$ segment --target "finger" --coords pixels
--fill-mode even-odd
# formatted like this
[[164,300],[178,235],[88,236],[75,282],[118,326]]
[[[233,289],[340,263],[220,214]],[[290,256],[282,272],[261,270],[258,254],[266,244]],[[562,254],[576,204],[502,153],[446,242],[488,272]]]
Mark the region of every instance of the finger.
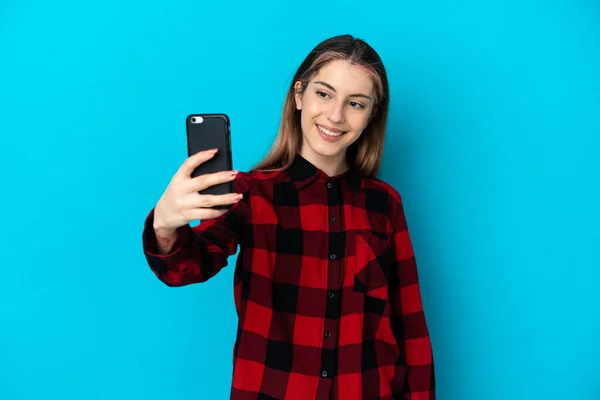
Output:
[[224,209],[222,210],[206,208],[199,208],[193,209],[188,210],[188,217],[187,217],[190,221],[195,220],[204,220],[217,218],[225,214],[228,210]]
[[189,186],[187,187],[189,191],[197,192],[218,184],[228,182],[234,180],[238,173],[237,169],[232,171],[223,171],[215,173],[207,174],[199,176],[190,180]]
[[243,198],[242,194],[231,193],[219,195],[202,195],[196,192],[186,195],[180,199],[180,203],[179,207],[184,214],[190,210],[206,208],[210,208],[219,205],[226,205],[235,204]]
[[212,149],[210,150],[204,151],[194,154],[186,159],[179,169],[176,174],[181,177],[189,178],[192,173],[198,166],[212,158],[218,150],[216,149]]
[[234,194],[212,195],[202,195],[198,194],[197,198],[194,200],[192,208],[208,208],[213,207],[219,205],[226,205],[233,204],[239,201],[243,198],[243,194]]

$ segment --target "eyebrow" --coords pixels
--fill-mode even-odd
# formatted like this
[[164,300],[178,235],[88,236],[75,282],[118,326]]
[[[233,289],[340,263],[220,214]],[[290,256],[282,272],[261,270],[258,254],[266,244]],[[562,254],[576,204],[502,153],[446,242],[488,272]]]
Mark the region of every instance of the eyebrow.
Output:
[[[321,81],[317,81],[313,82],[316,84],[320,84],[330,89],[331,91],[336,92],[335,88],[329,84],[325,82]],[[350,95],[350,97],[358,97],[365,98],[371,100],[373,99],[369,96],[365,94],[359,93],[355,94]]]

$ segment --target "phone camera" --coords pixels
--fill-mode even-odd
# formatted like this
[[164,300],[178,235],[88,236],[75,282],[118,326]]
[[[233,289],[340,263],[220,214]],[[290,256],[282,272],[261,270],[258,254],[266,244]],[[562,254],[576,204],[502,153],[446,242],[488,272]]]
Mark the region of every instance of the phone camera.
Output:
[[192,120],[192,122],[196,122],[196,118],[194,117],[190,120]]

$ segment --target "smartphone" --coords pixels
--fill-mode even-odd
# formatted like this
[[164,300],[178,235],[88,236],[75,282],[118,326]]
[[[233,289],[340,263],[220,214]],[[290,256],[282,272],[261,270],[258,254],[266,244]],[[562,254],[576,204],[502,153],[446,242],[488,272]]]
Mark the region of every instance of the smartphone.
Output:
[[[186,117],[186,125],[188,156],[194,155],[199,152],[215,148],[219,150],[212,158],[198,166],[191,175],[192,177],[224,171],[228,171],[232,170],[232,157],[230,137],[230,118],[225,114],[192,114]],[[207,194],[218,195],[232,193],[234,190],[233,181],[230,181],[209,187],[199,192],[201,194]],[[230,208],[231,204],[224,206],[216,206],[213,208]]]

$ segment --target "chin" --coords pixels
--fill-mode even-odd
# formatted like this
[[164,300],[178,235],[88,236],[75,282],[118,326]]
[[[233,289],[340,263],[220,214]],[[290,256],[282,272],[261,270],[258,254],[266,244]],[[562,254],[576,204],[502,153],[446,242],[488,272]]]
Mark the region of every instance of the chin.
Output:
[[328,143],[323,141],[318,137],[304,137],[304,141],[309,147],[312,152],[317,155],[325,157],[332,157],[337,155],[341,152],[345,151],[344,146],[340,143]]
[[317,146],[317,148],[313,148],[314,152],[319,155],[323,157],[335,157],[339,155],[340,153],[344,153],[346,149],[344,148],[327,149],[320,147]]

